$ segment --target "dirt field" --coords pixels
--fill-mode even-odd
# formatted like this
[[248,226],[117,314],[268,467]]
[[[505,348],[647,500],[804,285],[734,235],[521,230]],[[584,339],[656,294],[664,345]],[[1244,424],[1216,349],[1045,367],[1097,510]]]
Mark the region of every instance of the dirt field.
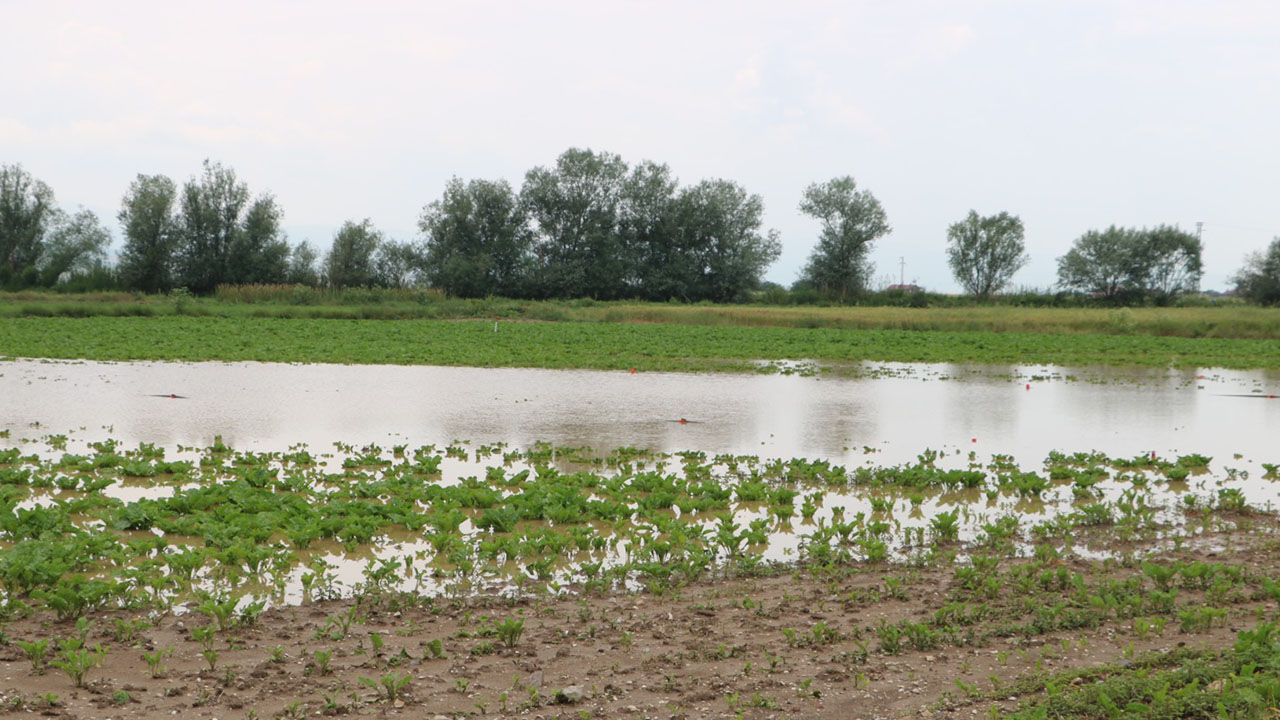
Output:
[[[93,617],[86,644],[108,650],[78,689],[65,671],[51,666],[38,674],[18,641],[76,636],[76,626],[42,613],[7,624],[0,654],[0,714],[80,718],[298,718],[320,714],[416,717],[643,718],[870,718],[998,716],[1035,697],[1054,672],[1076,686],[1118,673],[1146,652],[1230,647],[1237,632],[1275,614],[1275,603],[1251,587],[1256,579],[1280,576],[1273,517],[1257,512],[1239,523],[1225,521],[1184,546],[1217,549],[1150,552],[1153,563],[1202,563],[1239,568],[1235,581],[1207,589],[1176,581],[1176,609],[1137,613],[1106,609],[1071,629],[1054,629],[1043,609],[1059,603],[1075,609],[1083,588],[1141,587],[1130,601],[1141,604],[1155,587],[1140,563],[1123,561],[1141,547],[1113,545],[1119,560],[1095,561],[1043,551],[1038,558],[1003,558],[980,597],[962,577],[971,565],[945,551],[918,568],[886,563],[788,570],[762,577],[724,578],[685,587],[676,593],[468,599],[366,598],[268,610],[255,625],[213,632],[207,657],[194,629],[212,622],[203,614],[170,615],[128,637],[130,622],[146,620],[117,613]],[[143,654],[176,648],[153,674]],[[895,625],[906,629],[895,649],[881,628]],[[1210,608],[1201,623],[1188,608]]]

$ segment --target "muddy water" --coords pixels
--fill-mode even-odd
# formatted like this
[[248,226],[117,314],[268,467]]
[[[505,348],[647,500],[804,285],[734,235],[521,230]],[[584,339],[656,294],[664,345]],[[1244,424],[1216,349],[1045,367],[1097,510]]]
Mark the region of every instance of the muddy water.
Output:
[[1237,453],[1259,462],[1280,461],[1280,398],[1280,372],[1074,370],[1061,368],[880,365],[863,367],[871,376],[712,375],[428,367],[197,363],[111,363],[14,360],[0,363],[0,429],[10,429],[13,439],[66,433],[78,438],[114,437],[125,444],[209,445],[217,435],[238,449],[279,450],[300,442],[321,449],[335,442],[419,445],[464,440],[526,446],[537,441],[597,448],[631,446],[664,451],[694,450],[779,457],[819,457],[850,463],[866,459],[865,447],[877,448],[876,463],[903,462],[929,447],[1041,458],[1050,450],[1098,450],[1119,456],[1154,450],[1162,455],[1195,452],[1226,459]]
[[[925,448],[947,451],[939,463],[962,468],[971,449],[982,462],[996,454],[1008,454],[1035,470],[1050,450],[1098,450],[1118,458],[1154,451],[1166,458],[1194,452],[1214,457],[1214,483],[1196,480],[1192,489],[1211,494],[1227,468],[1237,468],[1259,478],[1260,463],[1280,461],[1280,399],[1280,373],[1075,370],[1065,368],[868,365],[859,376],[709,375],[463,368],[197,363],[99,363],[14,360],[0,363],[0,428],[11,434],[0,446],[25,442],[33,452],[50,447],[49,436],[67,434],[71,450],[84,451],[85,442],[113,438],[128,448],[144,442],[166,447],[211,445],[217,435],[237,450],[279,451],[302,443],[321,453],[338,441],[352,445],[445,445],[455,440],[525,447],[537,441],[602,449],[630,446],[668,452],[687,450],[762,456],[826,458],[845,465],[913,462]],[[1001,497],[932,492],[916,507],[895,491],[877,493],[895,499],[895,527],[924,530],[939,511],[962,508],[963,539],[971,539],[980,523],[1011,512],[1036,521],[1070,509],[1067,490],[1060,488],[1040,503],[1002,492]],[[354,553],[320,547],[312,549],[330,563],[346,588],[359,583],[368,559],[432,555],[421,538],[390,534]],[[814,518],[771,527],[765,558],[795,558],[801,535],[841,514],[872,511],[867,493],[829,494]],[[174,488],[140,480],[113,486],[105,492],[126,501],[169,494]],[[482,464],[448,457],[442,464],[446,483],[465,475],[484,476]],[[1269,507],[1277,500],[1273,483],[1248,482],[1249,501]],[[741,524],[767,515],[740,503],[733,518]],[[300,599],[300,567],[288,583],[288,601]],[[1113,502],[1128,485],[1114,482],[1099,489]],[[53,495],[32,495],[26,504],[48,504]],[[621,549],[599,559],[617,563]]]

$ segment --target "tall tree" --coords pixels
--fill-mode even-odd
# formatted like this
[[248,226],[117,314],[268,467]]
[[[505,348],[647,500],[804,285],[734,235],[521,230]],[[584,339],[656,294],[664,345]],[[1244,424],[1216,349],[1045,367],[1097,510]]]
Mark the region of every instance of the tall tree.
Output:
[[124,230],[125,241],[119,262],[120,277],[126,287],[152,293],[169,291],[174,285],[175,255],[178,245],[178,229],[174,213],[174,206],[177,190],[175,183],[167,176],[138,174],[122,200],[122,207],[117,217]]
[[863,291],[867,286],[872,270],[868,257],[873,242],[891,231],[886,214],[878,200],[869,191],[859,190],[853,177],[842,176],[823,183],[815,183],[806,188],[799,210],[821,221],[819,239],[802,274],[804,278],[822,291],[842,301]]
[[53,192],[48,185],[34,178],[19,165],[0,165],[0,283],[33,284],[38,281],[38,264],[44,249],[45,238],[58,212]]
[[1119,228],[1113,225],[1103,232],[1089,231],[1076,240],[1071,250],[1058,259],[1059,284],[1065,288],[1091,293],[1107,299],[1150,297],[1162,302],[1178,294],[1196,290],[1201,274],[1201,244],[1195,236],[1172,227],[1162,225],[1152,229]]
[[677,182],[667,165],[644,161],[633,167],[623,183],[619,219],[619,232],[627,269],[624,278],[627,295],[653,300],[665,300],[671,298],[688,299],[696,282],[695,258],[689,250],[681,245],[676,216]]
[[1135,290],[1134,285],[1140,275],[1139,261],[1136,253],[1139,240],[1139,231],[1113,226],[1104,231],[1088,231],[1075,241],[1072,248],[1058,260],[1059,285],[1065,288],[1094,294],[1109,299],[1115,298],[1125,290]]
[[558,297],[594,297],[602,300],[625,295],[627,267],[618,229],[619,208],[627,166],[618,155],[575,148],[562,153],[553,168],[537,167],[527,173],[520,196],[540,232],[536,247],[539,264],[537,272],[542,295]]
[[324,263],[324,279],[327,284],[336,288],[350,287],[373,286],[376,281],[374,257],[379,246],[383,241],[382,233],[373,226],[368,218],[359,223],[348,221],[338,230]]
[[83,208],[74,214],[57,213],[52,228],[47,237],[39,266],[41,285],[53,286],[70,275],[86,273],[104,264],[106,259],[106,250],[111,242],[111,235],[93,212]]
[[677,202],[680,233],[679,246],[693,258],[694,277],[689,299],[725,302],[740,300],[757,285],[763,272],[780,255],[780,242],[775,232],[762,234],[760,230],[764,204],[758,195],[751,195],[735,183],[725,180],[706,180],[681,191]]
[[228,281],[239,284],[272,284],[284,282],[287,274],[290,247],[280,228],[282,214],[272,195],[264,194],[255,200],[248,208],[228,247],[227,270]]
[[954,276],[966,291],[980,298],[986,298],[1004,288],[1014,275],[1029,259],[1024,250],[1024,229],[1020,218],[1002,212],[997,215],[983,217],[971,210],[965,219],[948,227],[948,260]]
[[1145,292],[1162,301],[1184,293],[1197,291],[1202,273],[1202,244],[1198,237],[1173,226],[1162,225],[1144,231],[1137,250],[1137,258],[1141,272],[1141,286]]
[[250,199],[246,184],[238,181],[233,169],[205,160],[201,177],[189,180],[183,187],[180,200],[179,226],[182,240],[179,252],[180,282],[194,292],[210,292],[220,284],[230,281],[230,251],[240,229],[241,216]]
[[490,295],[517,296],[523,294],[530,264],[533,237],[524,207],[507,181],[472,180],[466,183],[455,177],[446,186],[443,196],[425,207],[419,221],[419,227],[426,241],[426,278],[429,284],[458,297],[481,297]]
[[402,242],[386,239],[379,244],[374,253],[373,260],[374,276],[373,283],[381,287],[396,288],[408,288],[418,284],[423,271],[423,252],[413,242]]
[[1248,299],[1259,304],[1272,305],[1280,304],[1280,237],[1275,237],[1264,252],[1254,252],[1246,257],[1245,264],[1236,274],[1233,279],[1237,292]]
[[319,275],[317,269],[318,254],[314,246],[308,241],[304,240],[292,248],[289,254],[286,283],[313,286],[319,285]]

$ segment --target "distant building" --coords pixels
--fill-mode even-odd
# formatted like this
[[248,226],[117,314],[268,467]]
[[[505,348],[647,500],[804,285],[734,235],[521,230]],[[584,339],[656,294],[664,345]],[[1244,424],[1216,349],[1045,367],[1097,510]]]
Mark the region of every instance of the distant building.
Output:
[[915,284],[892,284],[885,289],[888,291],[915,292],[923,292],[923,288]]

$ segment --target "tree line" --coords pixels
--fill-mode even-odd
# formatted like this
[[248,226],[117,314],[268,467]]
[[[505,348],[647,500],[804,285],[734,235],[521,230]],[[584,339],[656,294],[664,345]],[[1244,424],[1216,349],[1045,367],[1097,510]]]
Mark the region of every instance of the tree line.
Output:
[[[763,228],[763,200],[729,179],[712,179],[681,186],[668,166],[646,160],[631,166],[616,154],[575,148],[562,153],[552,165],[529,169],[519,190],[504,180],[451,178],[440,197],[424,206],[418,220],[420,239],[401,242],[387,237],[367,219],[344,222],[323,257],[309,241],[291,244],[281,228],[282,210],[271,193],[253,194],[232,169],[211,161],[181,185],[163,175],[138,175],[123,196],[118,217],[125,239],[114,268],[106,262],[112,235],[92,212],[61,210],[50,188],[15,165],[0,165],[0,287],[54,286],[96,274],[126,289],[155,293],[181,287],[205,294],[224,284],[290,284],[377,287],[431,286],[458,297],[634,299],[731,302],[747,299],[781,251],[778,232]],[[1086,232],[1057,261],[1059,287],[1112,302],[1163,301],[1197,289],[1202,275],[1200,238],[1170,225],[1139,229],[1114,227]],[[891,230],[885,210],[870,192],[847,175],[807,186],[798,209],[819,222],[818,238],[792,290],[807,290],[836,303],[856,301],[870,289],[873,270],[869,251]],[[954,277],[967,293],[985,299],[1001,292],[1028,261],[1022,219],[1004,212],[984,217],[973,211],[946,230],[946,255]],[[1265,252],[1250,256],[1233,281],[1241,293],[1259,302],[1280,303],[1280,237]]]

